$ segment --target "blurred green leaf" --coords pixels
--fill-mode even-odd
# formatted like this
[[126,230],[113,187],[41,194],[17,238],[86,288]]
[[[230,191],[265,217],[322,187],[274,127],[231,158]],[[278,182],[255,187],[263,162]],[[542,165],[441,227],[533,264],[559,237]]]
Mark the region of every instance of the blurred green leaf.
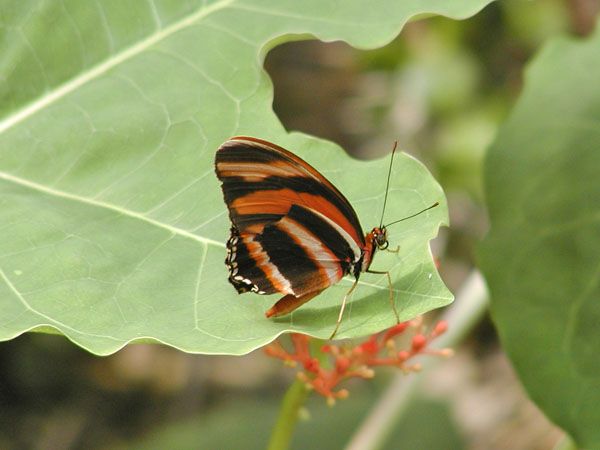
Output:
[[544,2],[541,8],[539,3],[519,0],[512,0],[510,1],[498,2],[505,20],[508,34],[515,40],[531,48],[535,48],[542,44],[549,38],[554,36],[559,32],[567,32],[571,26],[572,14],[577,10],[577,6],[560,0],[549,0]]
[[[340,39],[362,48],[382,46],[397,35],[405,21],[417,13],[430,12],[465,18],[484,6],[489,0],[373,2],[367,7],[358,0],[343,3],[318,0],[302,2],[219,0],[215,1],[83,2],[76,0],[59,2],[2,0],[0,4],[0,274],[0,339],[9,339],[29,330],[55,328],[79,345],[97,354],[108,354],[135,340],[157,340],[189,352],[242,354],[263,345],[284,331],[294,330],[325,337],[332,332],[341,299],[351,282],[343,281],[289,317],[272,322],[262,314],[277,297],[237,296],[228,282],[223,261],[228,222],[213,167],[214,150],[227,138],[238,133],[255,135],[284,145],[314,164],[345,192],[368,227],[378,224],[387,161],[360,163],[349,159],[334,145],[297,134],[287,134],[272,111],[272,87],[260,64],[266,49],[293,36],[313,35],[325,41]],[[395,165],[387,218],[401,218],[439,199],[442,207],[391,228],[391,243],[403,246],[400,255],[378,255],[373,269],[391,269],[403,320],[452,301],[435,270],[427,244],[447,217],[443,192],[421,164],[402,154]],[[370,334],[393,324],[384,276],[365,276],[349,307],[339,337]]]
[[555,40],[545,47],[528,70],[524,92],[510,117],[503,126],[487,157],[485,169],[485,187],[491,219],[491,230],[481,250],[482,264],[492,295],[492,313],[504,345],[530,395],[552,420],[571,433],[581,448],[600,448],[600,365],[598,361],[600,310],[600,120],[600,34],[587,41]]
[[[245,401],[224,405],[203,416],[189,420],[165,425],[137,442],[130,442],[110,449],[114,450],[179,449],[264,449],[267,443],[278,412],[278,402],[274,399],[262,398],[260,408],[256,408],[256,401]],[[309,403],[307,410],[308,419],[299,421],[292,444],[292,449],[318,448],[319,450],[340,449],[349,441],[366,412],[372,406],[374,395],[365,389],[353,393],[351,398],[337,404],[333,410],[327,406],[322,397],[314,396]],[[447,406],[440,402],[421,399],[415,402],[410,412],[396,427],[383,449],[399,449],[458,450],[465,447]]]

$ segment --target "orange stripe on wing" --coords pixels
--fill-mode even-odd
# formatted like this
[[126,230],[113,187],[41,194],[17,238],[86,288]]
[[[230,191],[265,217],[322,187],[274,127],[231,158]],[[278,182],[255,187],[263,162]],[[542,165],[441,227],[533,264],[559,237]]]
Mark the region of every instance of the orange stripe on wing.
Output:
[[333,191],[338,194],[341,198],[346,199],[333,184],[328,180],[317,170],[305,161],[293,153],[280,146],[265,140],[248,136],[236,136],[231,138],[228,142],[245,142],[256,145],[268,150],[274,151],[290,160],[306,174],[328,186]]
[[357,245],[361,246],[362,237],[338,208],[322,196],[302,192],[298,192],[291,189],[282,189],[280,190],[272,190],[256,191],[234,200],[230,206],[239,215],[266,214],[286,214],[293,204],[299,204],[319,212],[330,219],[350,235]]
[[298,202],[297,193],[288,189],[276,191],[271,190],[265,191],[255,191],[247,194],[234,200],[229,206],[239,215],[270,214],[276,214],[285,215],[289,210],[293,201]]
[[[364,244],[364,236],[356,213],[348,201],[334,185],[308,163],[296,155],[273,143],[249,136],[236,136],[225,142],[217,151],[216,160],[217,175],[223,183],[223,191],[233,220],[236,215],[269,214],[285,214],[293,204],[303,205],[325,216],[345,233],[345,238],[354,241],[355,247],[362,248]],[[234,211],[233,199],[237,197],[247,197],[251,193],[263,190],[260,184],[270,178],[274,180],[267,182],[265,190],[269,190],[268,197],[283,192],[296,194],[283,199],[259,199],[260,206],[269,209],[262,211],[244,204],[244,200],[236,203],[240,211]],[[295,187],[302,179],[306,180],[306,188]],[[244,192],[244,183],[248,183],[247,192]],[[286,179],[297,179],[287,183]],[[272,190],[273,186],[280,190]],[[307,193],[295,192],[297,190]],[[241,210],[253,212],[246,213]],[[279,187],[276,183],[282,183]]]
[[224,162],[217,162],[217,169],[221,177],[240,177],[247,181],[261,181],[270,176],[279,177],[285,177],[302,176],[304,172],[297,170],[296,167],[284,161],[275,161],[268,163],[235,161],[233,162]]

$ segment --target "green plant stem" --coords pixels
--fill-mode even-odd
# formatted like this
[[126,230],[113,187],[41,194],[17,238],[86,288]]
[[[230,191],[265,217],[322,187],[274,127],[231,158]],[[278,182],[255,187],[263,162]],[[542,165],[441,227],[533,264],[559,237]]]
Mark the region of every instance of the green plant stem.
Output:
[[553,450],[578,450],[578,448],[572,440],[567,434],[565,434],[554,447]]
[[[409,377],[401,375],[396,376],[386,391],[381,395],[380,399],[355,433],[345,450],[375,450],[381,448],[386,441],[393,428],[407,410],[418,389],[422,376],[414,374]],[[487,309],[488,303],[488,292],[480,272],[473,271],[469,276],[458,293],[452,306],[447,309],[442,318],[448,322],[449,327],[447,332],[436,340],[436,345],[442,348],[454,346],[477,324]],[[429,370],[436,364],[440,363],[439,358],[429,358],[423,362],[422,372]]]
[[304,404],[309,391],[301,380],[296,380],[288,389],[283,399],[280,412],[269,442],[268,450],[285,450],[289,448],[293,434],[299,415],[300,410]]

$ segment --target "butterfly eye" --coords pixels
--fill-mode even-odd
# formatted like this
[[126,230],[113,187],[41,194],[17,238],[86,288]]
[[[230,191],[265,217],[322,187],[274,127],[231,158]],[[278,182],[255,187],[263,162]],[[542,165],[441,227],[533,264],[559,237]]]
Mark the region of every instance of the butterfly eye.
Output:
[[375,242],[378,248],[378,249],[383,250],[387,249],[389,245],[389,243],[387,239],[387,234],[385,229],[380,229],[375,235]]

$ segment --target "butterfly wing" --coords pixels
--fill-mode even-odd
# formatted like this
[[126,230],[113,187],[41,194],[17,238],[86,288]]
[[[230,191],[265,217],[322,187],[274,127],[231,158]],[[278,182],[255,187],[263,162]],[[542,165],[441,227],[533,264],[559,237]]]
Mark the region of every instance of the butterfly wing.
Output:
[[230,270],[230,280],[239,292],[251,291],[268,294],[278,292],[299,296],[324,289],[338,281],[361,258],[364,238],[357,216],[346,198],[321,174],[297,156],[271,143],[251,137],[235,137],[224,143],[216,153],[216,173],[221,182],[232,225],[232,233],[228,243],[228,255],[226,262]]

